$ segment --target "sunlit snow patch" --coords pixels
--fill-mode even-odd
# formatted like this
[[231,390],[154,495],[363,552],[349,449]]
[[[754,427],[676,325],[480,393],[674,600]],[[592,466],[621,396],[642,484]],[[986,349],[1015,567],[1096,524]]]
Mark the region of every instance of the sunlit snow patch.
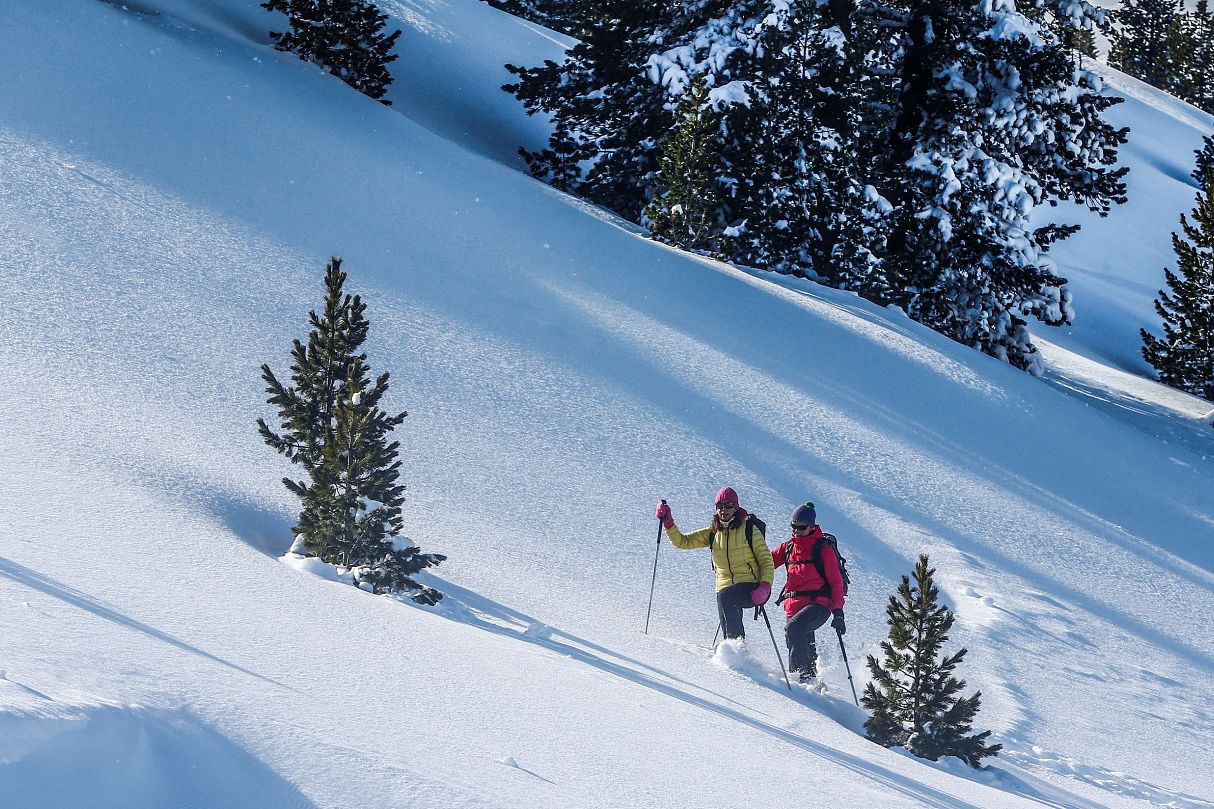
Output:
[[[747,646],[748,641],[741,639],[724,640],[718,645],[713,657],[713,662],[720,666],[737,672],[765,685],[776,688],[787,688],[784,678],[778,671],[774,671],[758,662],[752,655]],[[768,641],[768,651],[775,663],[775,651]],[[760,640],[757,635],[751,642]]]
[[990,626],[998,622],[1003,614],[994,596],[981,593],[972,586],[967,584],[960,588],[955,599],[953,611],[956,616],[970,626]]

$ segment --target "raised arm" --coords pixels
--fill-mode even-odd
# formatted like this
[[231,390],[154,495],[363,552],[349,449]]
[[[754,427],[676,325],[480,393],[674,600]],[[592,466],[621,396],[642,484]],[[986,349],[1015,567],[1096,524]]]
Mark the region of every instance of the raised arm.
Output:
[[672,522],[670,526],[665,529],[665,534],[673,546],[682,549],[691,549],[704,548],[709,546],[712,529],[707,527],[685,534]]
[[708,547],[710,543],[711,533],[711,528],[700,529],[689,534],[685,534],[679,530],[675,523],[669,505],[663,500],[657,505],[656,518],[661,521],[665,534],[673,546],[680,549],[692,549]]

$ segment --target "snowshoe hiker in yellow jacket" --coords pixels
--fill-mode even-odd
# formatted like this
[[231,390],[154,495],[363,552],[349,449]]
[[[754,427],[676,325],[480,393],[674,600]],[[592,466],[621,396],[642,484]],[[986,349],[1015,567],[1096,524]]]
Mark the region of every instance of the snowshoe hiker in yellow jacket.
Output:
[[744,637],[743,612],[747,607],[764,605],[770,596],[774,572],[772,557],[763,533],[764,524],[741,508],[735,490],[725,486],[716,495],[712,525],[684,535],[675,525],[670,508],[664,501],[658,504],[656,515],[661,522],[666,535],[674,547],[686,550],[709,547],[716,576],[716,595],[719,615],[726,639]]

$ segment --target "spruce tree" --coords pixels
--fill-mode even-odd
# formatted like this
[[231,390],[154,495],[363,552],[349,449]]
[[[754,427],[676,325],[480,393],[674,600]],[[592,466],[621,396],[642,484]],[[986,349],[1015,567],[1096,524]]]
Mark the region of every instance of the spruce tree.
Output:
[[[1070,294],[1048,253],[1053,243],[1074,233],[1079,226],[1034,222],[1033,208],[1071,200],[1105,216],[1112,205],[1125,202],[1124,169],[1115,164],[1128,130],[1111,127],[1101,116],[1121,99],[1103,92],[1101,77],[1081,65],[1062,39],[1028,22],[1008,4],[967,0],[660,0],[609,0],[563,64],[510,69],[520,80],[508,86],[531,112],[551,113],[554,129],[548,150],[525,154],[534,174],[639,222],[656,200],[655,216],[677,183],[658,166],[658,148],[670,148],[689,121],[675,122],[674,112],[696,76],[702,77],[719,124],[719,213],[719,255],[730,261],[776,271],[803,273],[904,311],[954,339],[1038,374],[1044,367],[1026,328],[1031,318],[1053,326],[1071,322]],[[1089,33],[1105,23],[1106,13],[1085,0],[1036,0],[1056,30]]]
[[277,408],[280,425],[276,431],[258,418],[259,431],[267,444],[304,469],[305,480],[284,479],[285,486],[300,498],[302,507],[295,530],[297,547],[332,564],[349,569],[357,585],[377,593],[408,591],[417,603],[436,604],[442,594],[413,580],[412,574],[443,561],[443,555],[423,553],[401,534],[404,485],[400,483],[399,442],[389,442],[392,430],[404,420],[406,413],[389,414],[379,406],[390,384],[387,371],[372,380],[366,354],[359,352],[370,329],[362,299],[342,292],[347,275],[341,269],[341,258],[332,258],[325,270],[326,293],[323,314],[309,313],[312,328],[306,345],[297,338],[292,346],[291,387],[284,386],[267,365],[261,366],[270,404]]
[[1198,0],[1194,11],[1177,15],[1171,36],[1171,50],[1175,59],[1175,78],[1172,91],[1175,95],[1208,113],[1214,114],[1214,72],[1209,68],[1214,59],[1214,12],[1210,9],[1208,0]]
[[1186,68],[1185,93],[1182,97],[1207,113],[1214,115],[1214,72],[1209,68],[1214,62],[1214,11],[1210,8],[1208,0],[1198,0],[1195,10],[1188,15],[1189,23],[1188,43],[1190,48],[1186,53]]
[[1173,232],[1172,237],[1179,275],[1165,268],[1165,277],[1170,293],[1160,290],[1154,306],[1163,323],[1163,337],[1159,338],[1144,329],[1140,330],[1144,345],[1142,352],[1146,361],[1156,368],[1160,382],[1214,402],[1214,169],[1206,169],[1202,191],[1198,193],[1191,223],[1182,213],[1181,222],[1183,237]]
[[519,80],[502,86],[522,102],[528,114],[544,113],[551,117],[553,129],[548,148],[537,152],[519,149],[534,176],[584,196],[634,222],[640,222],[656,166],[656,146],[673,121],[662,90],[645,76],[645,61],[665,11],[663,4],[642,0],[603,0],[598,13],[584,16],[585,34],[560,63],[549,60],[537,67],[505,66]]
[[[911,0],[904,35],[899,94],[881,190],[894,205],[883,269],[893,299],[909,316],[962,343],[1032,371],[1037,361],[1019,310],[1039,298],[1064,303],[1063,284],[1024,235],[1023,208],[1031,209],[1042,197],[1040,186],[987,140],[992,135],[990,93],[1005,82],[1001,75],[1019,60],[1013,48],[1003,48],[1003,64],[989,57],[988,49],[1020,42],[995,42],[981,36],[992,24],[983,9],[965,0]],[[1054,320],[1068,323],[1070,311],[1059,306]]]
[[1029,215],[1036,206],[1070,198],[1104,214],[1112,202],[1124,202],[1124,169],[1111,168],[1127,133],[1101,121],[1101,112],[1121,99],[1102,95],[1099,77],[1074,65],[1064,45],[1007,7],[963,0],[909,0],[902,15],[895,6],[886,16],[903,32],[896,57],[898,96],[876,187],[892,207],[879,269],[883,277],[860,291],[881,303],[898,305],[915,319],[958,341],[1037,374],[1044,366],[1026,328],[1030,317],[1052,326],[1072,322],[1071,296],[1048,254],[1051,243],[1074,232],[1075,228],[1053,225],[1031,228]]
[[674,116],[674,125],[659,145],[658,171],[655,180],[657,192],[644,213],[651,232],[656,238],[687,249],[715,253],[721,232],[720,146],[720,118],[709,103],[707,87],[703,76],[697,76],[679,101]]
[[1196,163],[1195,168],[1191,175],[1200,186],[1203,182],[1206,175],[1214,171],[1214,134],[1203,137],[1203,147],[1195,151]]
[[854,260],[846,246],[863,246],[864,197],[861,188],[865,172],[858,153],[862,80],[859,55],[851,34],[854,5],[846,0],[834,3],[761,3],[756,10],[753,30],[741,32],[742,42],[753,41],[753,58],[748,48],[738,49],[754,62],[744,73],[728,65],[723,79],[736,76],[748,79],[749,105],[734,105],[728,118],[734,135],[732,161],[737,179],[734,217],[746,221],[746,231],[736,236],[731,253],[742,263],[782,272],[805,273],[839,286]]
[[1115,13],[1117,28],[1109,55],[1109,64],[1153,86],[1168,92],[1174,92],[1177,78],[1174,26],[1183,9],[1183,0],[1123,0]]
[[1095,59],[1098,54],[1095,34],[1106,30],[1109,18],[1106,12],[1087,3],[1073,3],[1068,0],[1037,0],[1033,4],[1017,3],[1017,9],[1027,18],[1034,21],[1057,38],[1076,58],[1077,65],[1079,55]]
[[399,29],[389,34],[384,32],[387,18],[371,0],[265,0],[261,6],[270,11],[279,11],[287,15],[291,30],[287,32],[270,32],[277,50],[296,53],[300,59],[314,63],[364,94],[387,105],[392,101],[383,98],[393,79],[386,66],[398,57],[390,52],[400,34]]
[[720,117],[720,181],[725,190],[719,216],[727,226],[720,241],[722,257],[738,263],[781,272],[812,273],[822,279],[839,277],[838,264],[862,252],[864,194],[858,178],[857,138],[863,82],[858,52],[850,36],[854,6],[851,0],[785,2],[781,0],[736,0],[732,3],[681,2],[673,19],[654,42],[663,46],[647,58],[649,76],[674,102],[683,95],[694,77],[703,77]]
[[1096,37],[1096,29],[1088,28],[1068,31],[1066,39],[1069,47],[1076,56],[1084,56],[1095,60],[1099,55]]
[[985,743],[991,731],[972,734],[972,725],[980,706],[980,691],[967,698],[955,697],[967,684],[953,675],[958,664],[963,660],[967,650],[939,658],[956,616],[945,606],[938,604],[939,592],[933,582],[934,569],[928,567],[928,557],[921,554],[914,571],[914,585],[905,574],[896,593],[887,604],[888,640],[881,643],[885,661],[881,663],[872,654],[866,658],[872,679],[865,688],[862,703],[872,714],[864,725],[869,738],[885,747],[902,746],[917,756],[935,761],[944,756],[955,756],[977,768],[983,758],[996,755],[1003,745]]
[[1178,98],[1194,104],[1194,97],[1200,90],[1200,85],[1204,83],[1204,77],[1194,74],[1192,59],[1200,50],[1200,43],[1195,39],[1196,32],[1193,28],[1193,23],[1198,18],[1194,15],[1184,13],[1183,6],[1173,17],[1167,31],[1165,49],[1169,59],[1165,90]]

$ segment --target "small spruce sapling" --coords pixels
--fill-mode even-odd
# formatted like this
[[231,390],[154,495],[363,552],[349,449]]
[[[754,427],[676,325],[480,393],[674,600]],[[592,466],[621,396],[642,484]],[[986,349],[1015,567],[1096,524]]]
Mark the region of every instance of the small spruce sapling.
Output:
[[965,649],[938,660],[956,616],[945,606],[937,604],[939,593],[933,582],[934,569],[928,567],[928,556],[921,555],[914,571],[914,584],[904,575],[896,594],[891,596],[887,608],[889,638],[880,645],[885,655],[882,663],[870,654],[867,661],[872,676],[861,701],[871,715],[864,725],[869,738],[885,747],[902,746],[917,756],[935,761],[944,756],[954,756],[977,768],[983,758],[996,755],[1003,745],[986,745],[990,730],[971,735],[972,725],[980,706],[980,691],[960,700],[955,695],[967,686],[952,673],[967,653]]
[[659,146],[657,193],[644,212],[651,232],[658,239],[688,249],[714,253],[722,229],[721,218],[722,195],[719,183],[721,164],[719,152],[720,120],[709,99],[708,87],[704,75],[696,75],[674,110],[674,124]]
[[261,366],[270,404],[277,408],[280,424],[276,431],[258,418],[259,431],[267,444],[304,469],[306,480],[283,479],[284,484],[302,500],[296,531],[297,546],[329,563],[350,569],[356,585],[377,593],[408,591],[418,603],[434,604],[442,594],[413,580],[412,574],[446,559],[440,554],[422,553],[409,539],[401,537],[404,484],[399,483],[399,442],[389,442],[391,432],[408,414],[389,414],[379,407],[390,381],[387,371],[372,381],[366,355],[359,352],[370,328],[362,298],[342,292],[347,273],[341,271],[341,258],[330,260],[325,273],[326,296],[323,314],[309,313],[312,328],[306,345],[297,338],[292,346],[291,387],[284,386],[267,365]]

